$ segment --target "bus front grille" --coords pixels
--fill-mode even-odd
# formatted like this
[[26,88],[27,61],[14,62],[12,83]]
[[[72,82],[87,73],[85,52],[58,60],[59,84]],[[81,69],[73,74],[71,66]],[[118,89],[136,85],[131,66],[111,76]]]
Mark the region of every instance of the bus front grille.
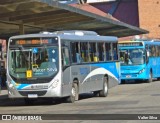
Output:
[[38,96],[42,96],[46,94],[47,91],[19,91],[19,93],[23,96],[28,96],[30,94],[37,94]]

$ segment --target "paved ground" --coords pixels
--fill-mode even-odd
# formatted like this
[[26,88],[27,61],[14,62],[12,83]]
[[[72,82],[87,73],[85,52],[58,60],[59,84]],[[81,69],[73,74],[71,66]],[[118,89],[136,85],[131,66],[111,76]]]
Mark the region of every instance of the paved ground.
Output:
[[[139,114],[139,116],[144,116],[141,114],[150,114],[154,116],[157,116],[156,114],[160,114],[160,81],[155,81],[151,83],[126,84],[120,85],[110,89],[108,97],[104,98],[100,97],[94,97],[92,93],[82,95],[80,96],[80,100],[72,104],[68,103],[56,103],[52,102],[52,104],[47,102],[47,100],[39,100],[32,105],[25,105],[24,101],[20,99],[18,100],[9,100],[7,97],[7,91],[3,89],[0,98],[0,113],[7,114],[78,114],[77,118],[84,115],[78,115],[81,114],[90,114],[92,115],[87,115],[87,117],[94,117],[96,116],[91,114],[102,114],[106,116],[108,115],[106,114],[112,114],[112,117],[117,117],[117,114],[126,114],[127,117],[132,117],[132,115],[127,115],[130,114]],[[127,120],[123,121],[118,119],[113,121],[105,120],[92,120],[94,121],[86,120],[82,120],[74,121],[76,120],[65,121],[55,120],[50,121],[46,121],[40,122],[56,122],[60,123],[63,122],[67,122],[71,123],[73,122],[82,123],[86,123],[90,122],[94,123],[103,122],[108,122],[129,123],[144,122],[149,123],[160,122],[160,115],[157,115],[159,120]],[[71,117],[71,115],[68,116]],[[147,116],[149,115],[144,115]]]

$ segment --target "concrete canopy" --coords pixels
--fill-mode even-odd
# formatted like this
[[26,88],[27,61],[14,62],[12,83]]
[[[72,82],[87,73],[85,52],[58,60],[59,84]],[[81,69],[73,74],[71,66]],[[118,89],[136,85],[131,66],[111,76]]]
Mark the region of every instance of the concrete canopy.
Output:
[[68,30],[89,30],[96,31],[98,34],[103,35],[117,36],[120,37],[135,35],[148,33],[147,31],[118,21],[113,19],[92,13],[86,11],[69,5],[59,3],[55,1],[51,0],[0,0],[0,38],[7,38],[14,35],[26,33],[33,33],[43,31],[47,31]]

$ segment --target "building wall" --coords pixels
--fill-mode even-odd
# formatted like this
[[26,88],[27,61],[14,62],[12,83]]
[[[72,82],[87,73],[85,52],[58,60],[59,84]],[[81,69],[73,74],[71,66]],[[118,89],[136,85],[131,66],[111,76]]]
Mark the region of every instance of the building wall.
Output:
[[[149,31],[149,34],[141,35],[141,37],[146,38],[159,38],[160,40],[160,0],[121,0],[121,1],[116,10],[112,16],[121,21],[131,25],[136,26]],[[100,3],[94,4],[92,5],[99,9],[107,13],[111,10],[114,2],[108,2],[110,3],[104,2],[105,3]]]
[[142,28],[148,30],[150,33],[146,35],[146,37],[153,38],[159,38],[160,40],[160,0],[138,0],[139,17],[139,22],[140,28]]
[[[139,27],[139,23],[138,8],[138,0],[121,0],[112,16],[117,19],[128,24]],[[102,3],[99,3],[91,4],[95,7],[106,13],[109,13],[112,8],[114,8],[114,3],[116,2],[106,2]]]

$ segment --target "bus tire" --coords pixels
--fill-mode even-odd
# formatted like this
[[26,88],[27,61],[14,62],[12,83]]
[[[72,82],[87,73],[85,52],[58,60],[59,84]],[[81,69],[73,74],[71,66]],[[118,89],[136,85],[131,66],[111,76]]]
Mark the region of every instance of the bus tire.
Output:
[[160,77],[158,77],[157,80],[160,81]]
[[121,80],[121,83],[119,84],[125,84],[126,83],[125,80]]
[[98,91],[94,91],[93,93],[95,97],[98,97],[100,92]]
[[108,79],[105,75],[103,82],[103,89],[99,92],[99,96],[102,97],[106,97],[108,94]]
[[69,103],[73,103],[77,100],[78,100],[79,95],[78,94],[78,87],[77,83],[73,83],[71,91],[71,95],[68,97],[67,98],[67,102]]
[[150,70],[149,79],[148,78],[147,83],[151,83],[153,80],[152,76],[152,72]]

